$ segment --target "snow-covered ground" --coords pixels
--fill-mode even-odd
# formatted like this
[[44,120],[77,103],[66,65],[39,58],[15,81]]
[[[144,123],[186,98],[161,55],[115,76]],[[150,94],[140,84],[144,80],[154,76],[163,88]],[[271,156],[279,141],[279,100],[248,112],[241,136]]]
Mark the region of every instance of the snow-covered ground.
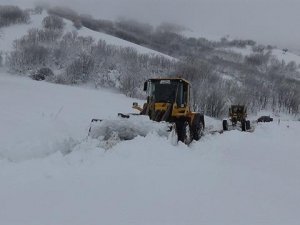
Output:
[[[0,71],[0,220],[0,224],[11,225],[38,224],[53,225],[111,224],[118,225],[194,225],[202,224],[213,225],[284,224],[293,225],[299,223],[300,193],[300,142],[299,138],[300,122],[291,120],[290,116],[280,117],[272,115],[275,119],[274,123],[258,124],[253,133],[243,133],[239,131],[231,131],[223,133],[207,134],[198,142],[194,142],[188,147],[181,143],[175,146],[165,136],[152,131],[144,137],[139,136],[131,140],[112,144],[108,150],[99,140],[87,138],[91,118],[114,119],[118,112],[134,112],[130,107],[135,100],[110,90],[99,90],[61,85],[34,81],[23,77],[10,75]],[[9,52],[14,40],[24,35],[28,29],[41,27],[42,20],[46,14],[32,15],[30,25],[16,25],[2,29],[0,44],[0,51]],[[91,36],[96,40],[103,39],[109,44],[125,47],[134,47],[139,53],[162,54],[102,33],[92,31],[82,27],[78,32],[81,36]],[[221,121],[206,117],[206,127],[211,130],[221,130]],[[66,21],[66,31],[75,30],[70,22]],[[240,51],[244,56],[249,54],[250,49]],[[294,60],[287,52],[284,56]],[[267,115],[268,111],[260,114]]]
[[[299,223],[300,193],[300,138],[300,122],[288,120],[258,125],[253,133],[231,131],[221,134],[207,135],[198,142],[193,143],[188,147],[180,143],[176,146],[171,145],[166,137],[161,137],[154,133],[128,141],[122,142],[105,151],[96,139],[86,139],[90,118],[112,118],[119,112],[129,112],[133,100],[120,94],[105,90],[93,90],[34,81],[29,79],[0,73],[0,224],[11,225],[38,224],[53,225],[111,224],[120,225],[220,225],[285,224],[294,225]],[[218,128],[219,121],[207,118],[207,127]]]

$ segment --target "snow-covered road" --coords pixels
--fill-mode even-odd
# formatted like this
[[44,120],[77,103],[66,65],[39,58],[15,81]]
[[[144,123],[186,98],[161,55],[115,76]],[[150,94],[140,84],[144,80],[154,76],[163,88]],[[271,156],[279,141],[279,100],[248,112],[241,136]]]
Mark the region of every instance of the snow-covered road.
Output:
[[[296,225],[300,220],[300,121],[287,121],[259,124],[254,133],[247,133],[232,131],[222,134],[208,135],[188,147],[182,144],[173,147],[166,138],[153,134],[120,143],[107,151],[101,148],[96,140],[86,139],[90,118],[113,118],[117,112],[129,112],[133,100],[120,94],[105,90],[96,90],[45,83],[0,73],[0,224],[11,225],[37,224],[52,225],[112,224],[117,225],[222,225],[283,224]],[[208,126],[215,126],[219,122],[212,119],[207,119]]]

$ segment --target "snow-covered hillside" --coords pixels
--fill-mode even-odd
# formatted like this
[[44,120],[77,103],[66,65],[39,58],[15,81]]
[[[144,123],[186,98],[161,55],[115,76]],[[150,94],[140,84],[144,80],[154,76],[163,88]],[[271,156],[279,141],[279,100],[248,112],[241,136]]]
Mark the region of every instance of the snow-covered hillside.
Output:
[[[166,138],[153,133],[145,137],[138,137],[132,140],[123,142],[106,151],[100,147],[98,141],[86,139],[90,118],[113,118],[117,112],[130,112],[130,106],[133,100],[107,90],[96,90],[52,84],[0,73],[0,190],[0,224],[11,225],[36,224],[76,225],[89,224],[120,224],[124,225],[141,224],[191,225],[206,224],[210,225],[297,224],[299,220],[300,196],[300,184],[299,180],[300,164],[299,138],[300,123],[296,121],[282,121],[257,125],[255,132],[251,133],[232,131],[223,134],[207,135],[189,147],[182,144],[173,147]],[[220,122],[208,118],[207,127],[213,127]]]
[[[65,25],[65,32],[71,32],[75,31],[78,32],[78,35],[86,37],[88,36],[92,37],[95,41],[102,40],[106,42],[107,44],[116,46],[125,47],[129,47],[135,49],[138,53],[143,54],[156,55],[163,56],[169,59],[174,59],[174,58],[159,52],[150,49],[121,39],[104,33],[94,31],[89,29],[85,27],[80,28],[79,30],[74,27],[72,22],[68,20],[64,19]],[[25,35],[29,29],[36,28],[42,28],[42,20],[48,15],[45,11],[41,14],[35,14],[31,15],[30,23],[26,24],[20,24],[2,28],[2,31],[0,37],[0,51],[7,52],[11,51],[13,44],[14,40],[18,39]]]
[[[291,52],[286,52],[282,50],[276,48],[271,50],[271,55],[280,61],[284,61],[287,64],[291,62],[295,62],[298,67],[299,71],[300,69],[300,56],[295,53]],[[232,47],[226,48],[223,50],[232,51],[240,54],[243,56],[248,56],[252,54],[256,54],[253,51],[251,46],[247,46],[244,48]]]
[[47,15],[44,11],[44,13],[40,14],[31,15],[31,19],[29,23],[27,24],[19,24],[1,28],[0,43],[0,51],[7,52],[11,51],[13,47],[13,44],[14,40],[18,39],[25,35],[29,29],[37,28],[41,28],[42,26],[42,22],[43,18]]
[[[275,47],[275,48],[271,50],[271,54],[279,60],[284,62],[287,63],[294,61],[298,66],[300,66],[300,54],[295,51],[283,51],[283,49],[279,49]],[[241,47],[228,47],[218,49],[221,50],[232,52],[230,51],[240,54],[245,57],[250,55],[254,53],[252,49],[252,46],[247,45],[247,46],[243,48]],[[191,31],[186,31],[182,34],[188,37],[197,37],[195,38],[203,37],[211,41],[216,41],[216,42],[220,41],[223,37],[219,36],[213,36],[208,34],[204,34]],[[226,39],[230,41],[234,40],[231,36],[226,36]],[[300,69],[300,67],[299,67],[299,71]]]

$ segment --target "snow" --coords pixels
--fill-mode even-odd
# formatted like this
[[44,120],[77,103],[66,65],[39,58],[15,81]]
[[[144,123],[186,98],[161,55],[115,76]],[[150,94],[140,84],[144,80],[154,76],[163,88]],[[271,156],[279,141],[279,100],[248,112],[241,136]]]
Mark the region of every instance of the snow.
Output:
[[[275,122],[254,124],[256,130],[251,133],[234,130],[228,132],[211,134],[207,131],[220,130],[222,126],[221,120],[205,117],[206,135],[199,141],[187,146],[181,143],[175,146],[171,144],[167,136],[143,118],[139,118],[139,125],[144,124],[153,130],[148,133],[140,126],[136,135],[129,140],[103,144],[102,140],[87,137],[91,118],[99,118],[114,122],[118,113],[133,113],[132,102],[143,102],[103,88],[99,90],[34,81],[24,77],[10,75],[0,71],[0,210],[0,224],[11,225],[33,224],[58,225],[106,224],[127,225],[192,225],[205,224],[210,225],[297,224],[300,219],[299,213],[300,203],[300,160],[299,141],[300,125],[299,118],[293,118],[288,115],[281,116],[264,111],[250,117],[253,121],[261,115],[271,115]],[[22,36],[31,28],[41,27],[41,21],[45,15],[32,15],[30,24],[10,26],[1,30],[0,51],[10,51],[14,40]],[[151,50],[102,33],[92,31],[82,27],[78,32],[82,36],[92,36],[95,40],[103,39],[109,44],[125,47],[133,47],[141,53],[161,54]],[[272,53],[288,62],[292,60],[299,64],[299,57],[289,52],[283,55],[281,51],[275,49]],[[106,124],[107,127],[118,126],[125,122],[132,126],[137,125],[136,121],[124,120]],[[232,49],[244,55],[250,54],[250,49]],[[66,21],[66,31],[75,30],[70,22]]]
[[220,41],[223,36],[213,35],[206,33],[196,31],[194,30],[188,29],[181,32],[182,35],[187,37],[190,38],[204,38],[211,41],[216,41],[216,42]]
[[131,140],[138,136],[143,136],[143,137],[147,136],[150,132],[156,132],[160,136],[168,136],[168,131],[171,125],[167,123],[163,122],[161,123],[150,120],[148,116],[142,115],[144,116],[138,115],[125,115],[126,117],[124,118],[121,117],[108,120],[93,122],[90,129],[89,134],[90,137],[102,140],[108,140],[112,138],[112,136],[120,140]]
[[19,24],[13,25],[6,27],[1,28],[0,39],[0,51],[7,52],[12,50],[14,40],[18,39],[25,35],[29,29],[36,28],[42,28],[42,22],[43,18],[47,15],[45,12],[41,14],[38,14],[30,15],[31,18],[29,23],[27,24]]
[[[276,57],[278,60],[282,61],[282,60],[286,62],[287,63],[294,61],[297,65],[300,65],[300,56],[296,54],[293,52],[284,52],[281,50],[276,48],[271,50],[272,55]],[[222,48],[223,50],[232,51],[236,53],[238,53],[245,57],[246,56],[248,56],[254,53],[251,46],[248,45],[244,48],[232,47]]]
[[[148,54],[154,56],[162,56],[168,59],[172,60],[176,60],[175,58],[148,48],[144,47],[122,39],[103,33],[94,31],[87,28],[83,27],[79,30],[74,27],[72,22],[68,20],[64,19],[65,25],[65,33],[75,31],[81,36],[91,36],[95,41],[104,40],[107,44],[122,47],[129,47],[135,49],[138,53],[143,54]],[[0,35],[0,51],[7,52],[12,50],[14,40],[18,39],[25,35],[29,29],[34,28],[42,28],[42,22],[43,18],[47,16],[47,12],[44,11],[42,14],[35,14],[31,15],[30,23],[26,24],[20,24],[2,28]]]
[[112,45],[123,47],[127,47],[135,49],[138,53],[143,54],[148,54],[154,56],[162,56],[166,58],[171,60],[175,60],[175,58],[148,48],[133,43],[107,34],[95,31],[92,30],[85,27],[83,27],[78,30],[74,27],[73,26],[71,22],[67,20],[65,20],[65,21],[67,25],[66,30],[71,31],[76,31],[81,36],[91,36],[94,40],[98,41],[100,40],[104,40],[107,44]]
[[253,47],[248,45],[244,48],[232,47],[225,48],[225,50],[232,51],[236,53],[240,54],[245,57],[245,56],[249,56],[249,55],[253,54],[252,48]]
[[[124,109],[133,112],[130,108],[134,100],[126,98],[123,95],[106,91],[85,89],[34,81],[20,77],[1,74],[0,79],[0,102],[1,108],[0,115],[1,127],[0,134],[1,138],[0,143],[0,155],[3,155],[12,160],[20,160],[35,157],[41,157],[56,151],[58,147],[71,137],[76,139],[83,138],[87,133],[90,122],[92,118],[107,118],[112,117],[112,111],[116,115]],[[103,106],[103,99],[109,99],[112,101],[106,102]],[[83,103],[85,107],[81,107]]]
[[[206,224],[210,225],[297,224],[299,220],[300,196],[300,156],[299,145],[300,122],[291,120],[258,124],[253,133],[233,131],[204,136],[199,142],[194,142],[188,147],[180,142],[177,146],[172,146],[166,138],[153,132],[143,137],[139,136],[131,140],[121,142],[107,150],[101,147],[98,140],[87,138],[90,118],[113,119],[118,112],[134,112],[129,108],[134,100],[108,90],[96,90],[52,84],[10,75],[0,72],[0,203],[0,224],[13,225],[33,224],[58,225],[107,224],[138,225],[187,225]],[[222,121],[206,117],[206,125],[210,128],[218,128]]]
[[297,65],[300,65],[300,56],[296,54],[292,53],[294,52],[289,52],[289,51],[285,53],[281,50],[279,49],[276,49],[272,50],[273,55],[275,55],[280,61],[282,60],[286,62],[287,63],[294,61]]

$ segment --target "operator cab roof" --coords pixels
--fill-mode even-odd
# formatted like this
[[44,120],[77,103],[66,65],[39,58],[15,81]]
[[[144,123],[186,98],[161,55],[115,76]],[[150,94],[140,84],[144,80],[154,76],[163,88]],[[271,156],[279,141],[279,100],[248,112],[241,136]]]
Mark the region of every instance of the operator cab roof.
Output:
[[182,78],[153,78],[151,79],[146,80],[149,81],[156,81],[167,80],[176,81],[183,82],[189,84],[190,84],[190,82]]

